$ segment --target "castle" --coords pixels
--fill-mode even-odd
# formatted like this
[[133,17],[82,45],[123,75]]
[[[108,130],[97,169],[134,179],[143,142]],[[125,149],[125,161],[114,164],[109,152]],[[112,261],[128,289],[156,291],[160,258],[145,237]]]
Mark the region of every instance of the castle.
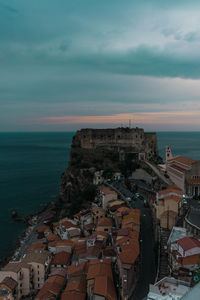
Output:
[[121,128],[110,129],[82,129],[77,132],[73,139],[73,147],[79,147],[85,149],[107,149],[119,153],[122,160],[124,155],[129,153],[134,158],[141,160],[150,159],[158,156],[158,150],[156,133],[145,133],[143,128],[139,128],[119,127]]

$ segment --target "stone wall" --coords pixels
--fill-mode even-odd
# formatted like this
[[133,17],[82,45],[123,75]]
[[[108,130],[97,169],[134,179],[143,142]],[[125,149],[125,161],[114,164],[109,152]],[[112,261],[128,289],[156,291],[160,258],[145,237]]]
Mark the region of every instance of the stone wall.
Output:
[[158,155],[157,138],[155,133],[145,133],[143,129],[135,127],[137,128],[127,128],[105,129],[82,129],[75,134],[73,141],[73,147],[79,147],[85,149],[94,149],[99,148],[111,150],[119,152],[123,151],[126,153],[135,153],[139,154],[144,153],[146,158],[154,157]]

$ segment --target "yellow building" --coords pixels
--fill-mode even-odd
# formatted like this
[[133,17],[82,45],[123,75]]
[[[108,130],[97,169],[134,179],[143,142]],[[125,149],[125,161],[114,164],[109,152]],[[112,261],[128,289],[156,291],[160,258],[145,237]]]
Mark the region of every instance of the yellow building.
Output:
[[176,223],[181,207],[182,207],[183,193],[177,186],[173,185],[167,188],[167,189],[159,191],[157,195],[156,216],[159,221],[162,228],[172,229],[172,228]]

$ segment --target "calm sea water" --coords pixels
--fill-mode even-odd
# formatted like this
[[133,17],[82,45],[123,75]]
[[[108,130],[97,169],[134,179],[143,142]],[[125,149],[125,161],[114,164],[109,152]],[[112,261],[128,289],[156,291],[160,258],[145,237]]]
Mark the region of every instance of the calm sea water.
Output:
[[[22,216],[36,212],[42,208],[47,202],[55,200],[59,190],[60,175],[65,170],[69,157],[70,149],[73,133],[0,133],[0,242],[0,257],[4,256],[12,249],[16,242],[17,237],[22,233],[25,228],[22,223],[14,223],[11,218],[11,214],[12,210],[17,210]],[[200,159],[200,132],[159,132],[157,135],[160,155],[164,157],[164,149],[166,145],[170,145],[174,155],[182,154],[195,159]]]
[[71,142],[74,133],[0,133],[0,257],[5,255],[12,249],[16,242],[17,237],[24,231],[25,227],[23,223],[13,223],[11,216],[11,212],[16,209],[20,214],[24,216],[41,210],[47,202],[55,200],[59,190],[59,185],[61,173],[65,170],[69,157]]

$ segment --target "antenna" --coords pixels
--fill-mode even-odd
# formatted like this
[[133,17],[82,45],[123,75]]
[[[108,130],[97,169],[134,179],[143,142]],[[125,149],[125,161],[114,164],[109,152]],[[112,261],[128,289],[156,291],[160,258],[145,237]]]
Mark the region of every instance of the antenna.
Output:
[[131,128],[131,119],[129,119],[129,128]]

